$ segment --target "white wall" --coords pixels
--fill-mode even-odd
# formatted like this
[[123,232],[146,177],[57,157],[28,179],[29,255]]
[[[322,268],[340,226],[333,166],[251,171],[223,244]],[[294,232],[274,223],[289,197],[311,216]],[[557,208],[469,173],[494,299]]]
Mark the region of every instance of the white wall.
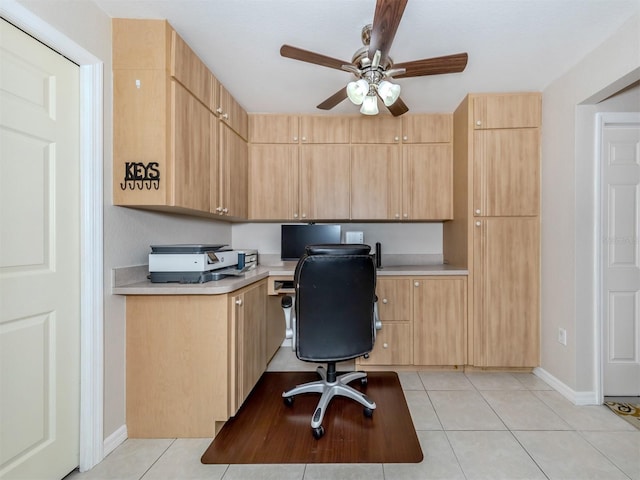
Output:
[[125,297],[111,295],[111,270],[115,267],[146,264],[150,243],[229,243],[231,239],[231,225],[204,219],[183,217],[116,207],[112,206],[112,106],[111,19],[90,0],[61,0],[53,1],[31,0],[18,0],[21,4],[45,22],[104,62],[104,271],[105,275],[104,308],[104,434],[106,439],[125,424]]
[[[542,157],[542,244],[541,367],[575,393],[595,391],[595,348],[594,341],[595,321],[593,281],[594,246],[593,149],[593,127],[587,125],[598,108],[581,106],[581,104],[595,104],[636,81],[640,76],[640,15],[635,15],[604,43],[580,61],[564,75],[550,84],[543,92]],[[565,347],[556,341],[559,326],[567,329],[568,343]],[[635,93],[626,93],[621,102],[637,98]],[[617,108],[619,100],[611,100],[610,104],[599,108]]]
[[[344,223],[341,224],[343,235],[347,231],[362,231],[364,235],[364,242],[373,248],[376,242],[381,242],[383,256],[393,254],[414,254],[442,256],[442,223]],[[232,226],[232,239],[234,248],[251,248],[258,249],[261,254],[280,254],[280,230],[281,224],[257,223],[245,223]]]

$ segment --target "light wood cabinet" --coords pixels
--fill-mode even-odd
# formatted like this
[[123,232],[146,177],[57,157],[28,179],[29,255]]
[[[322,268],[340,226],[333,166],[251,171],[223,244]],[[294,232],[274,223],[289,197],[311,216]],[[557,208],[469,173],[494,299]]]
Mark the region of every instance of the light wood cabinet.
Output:
[[386,144],[384,143],[396,144],[400,142],[402,131],[402,124],[400,119],[389,115],[367,116],[361,115],[357,117],[352,117],[350,124],[350,140],[352,144]]
[[464,365],[466,361],[467,280],[466,276],[435,276],[433,277],[378,277],[376,289],[379,317],[382,323],[382,328],[377,334],[375,345],[368,359],[361,358],[357,360],[359,367],[402,365],[429,366],[453,366]]
[[539,217],[492,217],[477,220],[474,229],[473,253],[474,263],[474,299],[473,315],[475,326],[474,350],[475,354],[474,364],[481,366],[533,367],[539,365],[539,284],[540,280],[539,265]]
[[266,364],[264,326],[266,298],[266,279],[235,292],[221,295],[145,295],[127,296],[126,309],[127,400],[126,409],[128,436],[132,438],[214,437],[217,427],[234,415]]
[[248,139],[248,115],[242,107],[222,84],[219,84],[219,105],[216,109],[219,118],[225,125],[231,129],[246,142]]
[[[246,114],[177,33],[163,20],[113,19],[114,132],[113,199],[115,205],[129,206],[208,216],[221,215],[237,218],[247,218],[247,125]],[[238,133],[244,144],[219,129],[219,122]],[[222,105],[229,113],[226,118],[216,119],[216,105]]]
[[214,210],[218,215],[237,218],[247,218],[248,214],[248,144],[234,131],[220,122],[219,127],[219,175],[220,181],[219,200]]
[[478,367],[534,367],[539,365],[539,290],[540,268],[539,184],[541,95],[537,93],[468,95],[454,113],[454,133],[456,140],[454,155],[454,219],[443,226],[443,250],[445,262],[469,268],[468,304],[469,309],[467,362]]
[[350,133],[349,127],[351,118],[346,116],[307,115],[300,116],[300,142],[304,144],[345,144],[349,143]]
[[374,347],[368,358],[359,358],[358,363],[363,366],[370,365],[412,365],[412,293],[410,279],[398,277],[378,277],[376,287],[376,294],[378,298],[378,314],[383,327],[377,332]]
[[537,93],[505,93],[503,94],[479,95],[471,95],[472,105],[472,124],[474,129],[517,128],[538,128],[541,124],[541,96]]
[[[299,130],[293,115],[271,115],[257,114],[250,117],[252,127],[250,157],[250,218],[260,220],[337,220],[341,219],[364,220],[446,220],[452,218],[452,114],[424,114],[405,121],[394,117],[384,116],[374,118],[364,117],[305,115],[299,117]],[[288,159],[295,155],[292,151],[268,147],[273,144],[297,143],[299,150],[298,182],[292,182],[290,174],[280,167],[289,160],[267,157],[284,155]],[[403,127],[406,131],[407,144],[401,145],[400,134]],[[287,198],[294,207],[292,212],[281,205]],[[323,167],[319,159],[323,155],[327,166]],[[309,185],[315,190],[309,193],[305,188]],[[270,174],[267,170],[272,165],[275,171]],[[339,146],[350,147],[349,153],[345,150]],[[295,204],[295,194],[300,196]]]
[[540,131],[535,128],[479,130],[474,132],[473,155],[473,193],[474,215],[479,216],[530,216],[539,214],[540,140]]
[[403,186],[402,219],[409,220],[445,220],[453,218],[452,188],[453,182],[452,145],[448,144],[403,145]]
[[251,114],[249,117],[249,140],[251,144],[299,144],[299,117],[296,115],[274,114]]
[[300,151],[299,215],[295,218],[301,220],[337,220],[350,218],[350,150],[348,145],[302,145]]
[[412,115],[404,115],[401,117],[402,121],[402,140],[403,144],[427,143],[451,143],[453,139],[452,123],[453,119],[452,114],[416,114]]
[[231,382],[236,388],[232,393],[231,408],[234,412],[238,410],[266,368],[267,357],[266,348],[266,335],[267,331],[266,318],[267,284],[263,281],[238,291],[229,297],[229,307],[231,328],[237,338],[231,343],[236,345],[236,355],[232,357],[236,362],[235,368],[230,369],[237,377]]
[[413,364],[418,365],[464,365],[466,361],[466,330],[467,308],[467,277],[452,276],[450,277],[424,278],[413,278],[413,326],[414,330],[413,341]]
[[298,167],[298,146],[279,144],[249,144],[249,218],[255,220],[294,220],[299,211],[298,180],[299,176]]
[[351,186],[350,190],[351,202],[351,218],[367,220],[400,220],[402,211],[402,164],[401,153],[396,145],[351,145]]

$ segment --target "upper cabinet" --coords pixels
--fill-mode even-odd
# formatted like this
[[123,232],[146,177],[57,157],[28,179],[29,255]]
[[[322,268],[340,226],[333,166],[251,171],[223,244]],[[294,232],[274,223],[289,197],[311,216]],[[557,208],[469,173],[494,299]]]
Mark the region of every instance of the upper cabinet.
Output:
[[402,124],[401,119],[388,115],[369,116],[361,115],[358,117],[352,117],[350,124],[350,139],[352,144],[394,144],[400,142],[402,131]]
[[506,94],[495,94],[474,96],[472,100],[473,123],[474,129],[526,128],[532,128],[539,127],[541,123],[541,96],[537,93],[510,93]]
[[219,105],[216,109],[219,118],[223,123],[234,131],[246,142],[248,138],[248,116],[246,112],[222,84],[219,84]]
[[451,143],[453,140],[453,116],[450,114],[417,114],[415,115],[404,115],[401,117],[402,123],[402,142],[411,144],[422,143]]
[[[217,208],[221,206],[219,199],[225,185],[221,175],[229,175],[232,170],[219,161],[232,165],[241,172],[236,178],[238,190],[245,193],[244,206],[235,209],[238,218],[246,218],[247,114],[227,93],[197,56],[165,20],[113,19],[114,147],[113,176],[113,197],[115,205],[140,207],[201,215],[221,215]],[[238,134],[245,147],[228,146],[223,143],[228,137],[218,134],[218,124],[223,122]],[[228,117],[216,119],[216,109],[228,106]],[[234,158],[220,157],[230,154],[239,156]]]
[[304,115],[300,117],[300,142],[304,144],[349,144],[349,132],[350,118],[345,116]]
[[298,144],[299,140],[299,117],[295,115],[267,114],[262,114],[258,115],[249,115],[249,141],[253,144]]
[[[359,116],[258,114],[250,115],[249,194],[249,218],[258,220],[313,220],[324,219],[432,221],[452,219],[452,191],[453,187],[452,148],[452,114],[429,114],[411,115],[398,118],[387,115],[372,117]],[[313,164],[313,178],[305,174]],[[306,198],[316,198],[312,209]],[[290,202],[293,208],[284,208],[285,199]],[[277,144],[290,144],[290,148],[278,148]],[[299,175],[295,180],[290,177],[294,171]],[[321,186],[328,179],[333,179],[329,185]],[[320,147],[337,147],[343,145],[346,149]],[[296,170],[284,165],[296,165]],[[310,185],[314,192],[306,192]],[[317,157],[324,153],[326,158]],[[332,157],[338,152],[338,158]]]

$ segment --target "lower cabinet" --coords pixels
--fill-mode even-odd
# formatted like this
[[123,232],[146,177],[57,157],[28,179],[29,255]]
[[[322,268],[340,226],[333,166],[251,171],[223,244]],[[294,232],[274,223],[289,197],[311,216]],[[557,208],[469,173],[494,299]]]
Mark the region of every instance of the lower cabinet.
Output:
[[129,438],[214,437],[219,426],[234,415],[266,367],[265,329],[267,284],[265,279],[229,294],[213,295],[151,295],[127,296],[126,305],[127,328],[126,335],[126,414]]
[[378,277],[376,291],[378,298],[378,312],[383,327],[378,331],[374,348],[367,359],[363,358],[356,359],[358,366],[364,368],[371,366],[451,366],[464,365],[466,361],[467,278],[467,276],[423,276],[419,277]]
[[413,364],[418,365],[440,365],[449,366],[466,364],[466,334],[467,304],[467,284],[466,277],[452,277],[425,277],[413,280],[414,295],[413,302],[413,321],[414,325],[413,346]]

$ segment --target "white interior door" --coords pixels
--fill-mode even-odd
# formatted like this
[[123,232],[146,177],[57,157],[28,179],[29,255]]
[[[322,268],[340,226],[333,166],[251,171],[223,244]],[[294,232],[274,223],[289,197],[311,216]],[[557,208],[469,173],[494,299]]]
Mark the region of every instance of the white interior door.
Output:
[[602,253],[603,374],[603,394],[610,396],[640,396],[640,114],[626,114],[618,117],[621,121],[602,123],[601,152],[602,231],[604,235]]
[[60,479],[76,467],[79,461],[80,321],[80,265],[79,242],[80,228],[79,163],[79,67],[4,21],[0,21],[0,478]]

